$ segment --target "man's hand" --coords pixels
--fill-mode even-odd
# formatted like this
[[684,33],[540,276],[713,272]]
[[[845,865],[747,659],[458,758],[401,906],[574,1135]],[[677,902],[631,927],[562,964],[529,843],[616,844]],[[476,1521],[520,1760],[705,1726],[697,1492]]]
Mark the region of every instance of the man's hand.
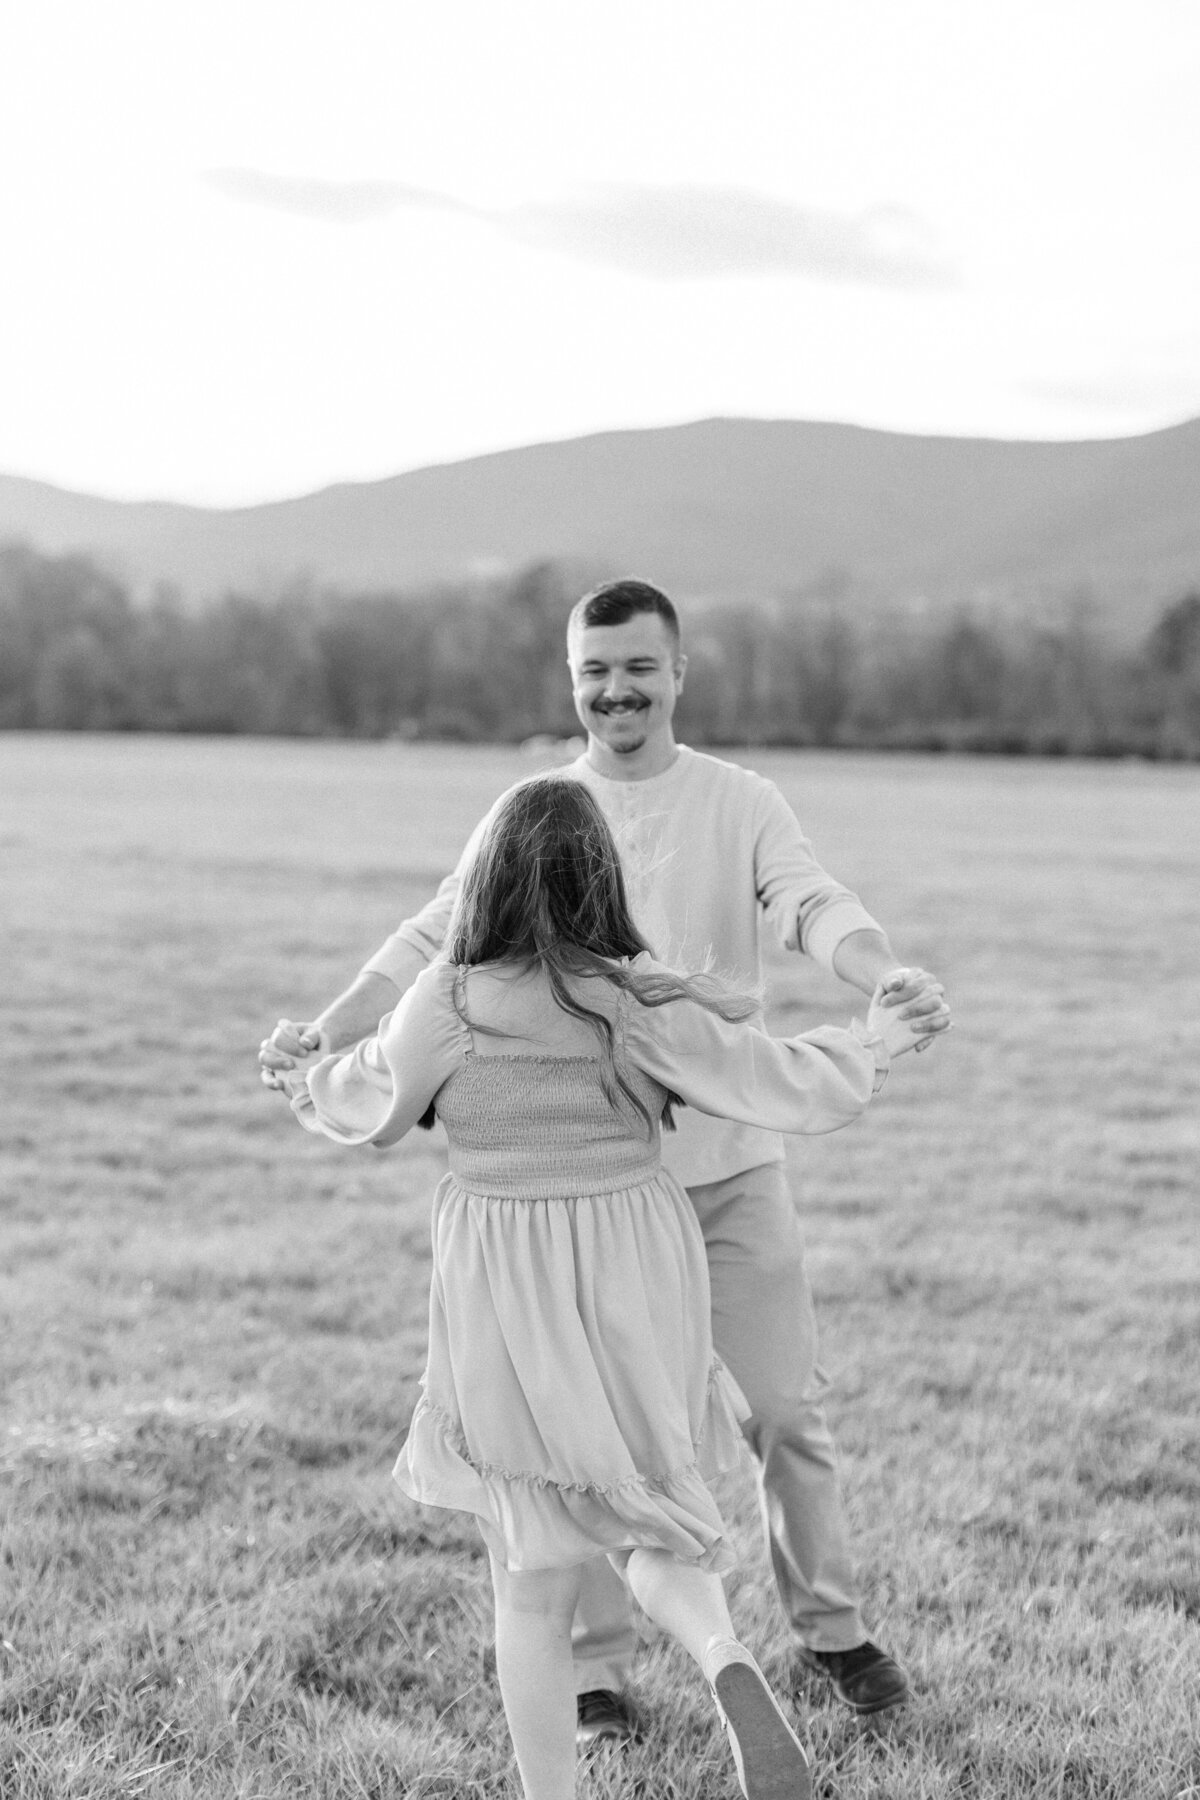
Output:
[[262,1040],[258,1057],[263,1085],[276,1089],[280,1084],[276,1077],[296,1068],[319,1049],[326,1053],[344,1050],[375,1032],[381,1019],[396,1007],[402,992],[390,978],[373,972],[361,972],[347,990],[313,1021],[302,1023],[281,1019],[268,1038]]
[[291,1092],[287,1079],[288,1074],[296,1070],[297,1064],[312,1055],[320,1044],[320,1031],[315,1023],[299,1024],[285,1019],[279,1021],[269,1037],[262,1039],[259,1052],[260,1078],[267,1088]]
[[915,1047],[919,1051],[928,1048],[937,1035],[951,1028],[951,1019],[942,984],[928,971],[913,967],[899,967],[886,972],[881,980],[877,998],[879,1008],[900,1010],[899,1017],[909,1022],[917,1041]]

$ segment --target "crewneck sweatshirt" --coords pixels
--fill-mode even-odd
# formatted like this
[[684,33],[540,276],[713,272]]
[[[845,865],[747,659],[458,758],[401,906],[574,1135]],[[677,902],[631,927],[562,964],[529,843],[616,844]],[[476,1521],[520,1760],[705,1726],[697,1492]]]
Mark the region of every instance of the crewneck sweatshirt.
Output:
[[[882,929],[854,894],[822,869],[792,810],[772,781],[750,770],[680,745],[674,762],[661,775],[621,782],[598,773],[583,756],[562,772],[590,788],[612,829],[622,864],[633,918],[657,960],[685,973],[709,966],[733,984],[756,988],[762,978],[758,925],[762,917],[786,949],[801,952],[830,970],[838,944],[853,931]],[[720,1180],[783,1157],[783,1140],[775,1133],[682,1108],[677,1112],[677,1129],[663,1138],[664,1163],[685,1187]],[[421,912],[402,923],[365,965],[365,971],[400,981],[393,952],[400,943],[432,961],[441,953],[461,878],[494,811],[494,806],[472,834],[456,868]]]

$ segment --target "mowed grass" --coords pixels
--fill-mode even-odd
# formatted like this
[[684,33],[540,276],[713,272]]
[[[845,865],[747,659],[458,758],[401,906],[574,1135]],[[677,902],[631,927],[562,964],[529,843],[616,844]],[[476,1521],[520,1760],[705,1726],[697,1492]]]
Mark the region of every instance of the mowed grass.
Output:
[[[390,1154],[344,1152],[306,1137],[255,1077],[257,1041],[280,1013],[303,1017],[334,994],[386,931],[425,897],[492,796],[533,765],[515,752],[374,745],[0,736],[4,1101],[0,1148],[3,1614],[0,1624],[0,1792],[8,1800],[207,1796],[228,1800],[517,1794],[492,1668],[487,1574],[469,1523],[412,1508],[389,1483],[424,1353],[428,1199],[444,1162],[440,1135],[419,1134]],[[855,1128],[791,1147],[869,1621],[912,1669],[909,1707],[868,1728],[804,1685],[798,1711],[824,1795],[901,1800],[1071,1796],[1177,1800],[1200,1793],[1200,1154],[1200,771],[1172,768],[762,754],[823,856],[889,926],[901,957],[941,971],[957,1008],[951,1040],[898,1066],[882,1102]],[[649,1728],[643,1747],[580,1778],[585,1795],[734,1796],[737,1787],[700,1681],[679,1653],[647,1631],[636,1683]],[[746,1471],[721,1491],[743,1559],[730,1591],[738,1624],[781,1683],[789,1666]],[[850,1016],[852,993],[776,958],[780,1027]]]

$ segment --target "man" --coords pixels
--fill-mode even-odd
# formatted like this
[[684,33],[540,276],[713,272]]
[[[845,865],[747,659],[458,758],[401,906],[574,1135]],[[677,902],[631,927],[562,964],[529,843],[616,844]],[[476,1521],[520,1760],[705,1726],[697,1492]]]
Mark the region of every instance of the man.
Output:
[[[672,722],[686,667],[674,607],[657,589],[634,580],[596,588],[575,606],[568,627],[568,658],[577,712],[588,738],[586,753],[563,773],[589,786],[617,838],[634,918],[660,960],[686,970],[713,964],[738,984],[754,986],[760,979],[758,925],[763,914],[786,947],[809,955],[868,996],[882,982],[911,1018],[929,1018],[927,1045],[946,1022],[941,987],[923,970],[901,969],[883,931],[855,897],[820,868],[790,809],[772,783],[748,770],[697,753],[675,741]],[[683,1110],[664,1144],[664,1161],[688,1191],[704,1233],[710,1269],[714,1342],[753,1409],[744,1431],[759,1465],[770,1557],[800,1661],[830,1677],[836,1695],[857,1713],[873,1713],[903,1701],[908,1681],[898,1662],[869,1640],[857,1604],[831,1437],[819,1402],[823,1388],[801,1231],[784,1176],[782,1140],[776,1134]],[[369,1034],[443,945],[460,878],[483,824],[433,900],[384,943],[346,992],[308,1026],[281,1021],[259,1055],[267,1083],[316,1047],[337,1050]],[[634,1735],[634,1720],[625,1693],[636,1640],[629,1601],[620,1579],[601,1558],[586,1583],[574,1637],[581,1744]]]

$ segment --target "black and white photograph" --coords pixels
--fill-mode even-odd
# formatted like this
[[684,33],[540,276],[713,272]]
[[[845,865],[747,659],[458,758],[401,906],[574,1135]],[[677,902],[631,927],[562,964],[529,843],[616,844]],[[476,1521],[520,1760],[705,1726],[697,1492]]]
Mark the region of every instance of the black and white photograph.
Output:
[[0,1797],[30,1800],[1200,1800],[1200,10],[1188,0],[841,0],[559,3],[42,0],[0,18],[0,1069]]

